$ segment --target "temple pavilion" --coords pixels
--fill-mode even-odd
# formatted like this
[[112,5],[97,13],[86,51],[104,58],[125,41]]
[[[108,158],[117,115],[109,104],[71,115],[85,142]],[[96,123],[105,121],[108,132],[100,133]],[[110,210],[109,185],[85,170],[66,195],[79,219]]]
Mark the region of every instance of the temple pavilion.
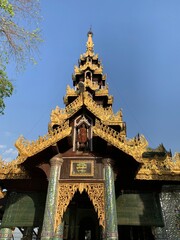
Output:
[[180,177],[180,154],[176,153],[174,156],[161,145],[155,149],[148,148],[148,142],[144,136],[139,134],[133,138],[129,139],[126,133],[126,124],[123,120],[123,114],[121,110],[116,113],[113,112],[113,96],[109,94],[106,76],[103,72],[103,67],[98,55],[94,53],[93,33],[89,30],[85,53],[81,55],[72,75],[72,83],[73,87],[67,86],[64,98],[64,109],[57,107],[51,112],[47,134],[34,141],[28,141],[22,135],[18,138],[15,144],[19,154],[16,159],[9,163],[1,161],[0,172],[0,216],[1,220],[0,239],[7,240],[13,239],[13,231],[17,228],[21,231],[23,240],[37,239],[46,240],[102,240],[180,240],[180,189],[179,185]]

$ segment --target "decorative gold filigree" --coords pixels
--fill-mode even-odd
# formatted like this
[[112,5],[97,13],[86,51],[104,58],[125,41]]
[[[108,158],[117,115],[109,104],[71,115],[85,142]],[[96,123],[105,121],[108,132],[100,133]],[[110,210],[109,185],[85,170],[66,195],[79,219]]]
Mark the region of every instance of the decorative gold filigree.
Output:
[[52,110],[50,118],[51,119],[50,126],[51,127],[55,126],[53,125],[57,125],[59,126],[63,124],[65,120],[69,119],[72,115],[76,113],[81,107],[83,104],[82,97],[81,95],[78,97],[64,109],[62,109],[57,106],[55,109],[56,110]]
[[66,121],[62,126],[57,128],[57,129],[51,131],[43,137],[39,137],[36,141],[31,141],[25,140],[23,136],[20,136],[17,140],[15,144],[15,145],[19,152],[17,159],[9,163],[4,163],[6,162],[1,161],[0,166],[1,166],[0,173],[0,179],[20,179],[29,178],[29,176],[27,172],[19,165],[23,162],[29,157],[34,155],[48,147],[54,144],[58,141],[69,135],[70,135],[72,127],[69,127],[69,121]]
[[74,73],[76,74],[80,74],[84,72],[85,70],[89,68],[90,69],[95,72],[93,73],[96,74],[102,74],[103,72],[103,67],[102,65],[98,66],[97,64],[93,64],[92,62],[88,61],[87,60],[85,64],[79,66],[79,67],[75,65],[74,68]]
[[26,159],[26,157],[22,156],[18,156],[17,159],[7,163],[8,162],[1,161],[0,166],[0,179],[29,179],[30,177],[28,173],[26,171],[21,165],[20,167],[20,163]]
[[71,96],[77,96],[77,94],[74,88],[71,88],[68,84],[66,90],[66,95]]
[[[99,84],[96,82],[94,82],[89,79],[85,79],[85,82],[84,83],[85,87],[88,87],[95,91],[95,90],[99,89]],[[107,88],[107,90],[108,90],[108,89]]]
[[134,157],[134,159],[138,161],[138,162],[142,162],[142,154],[145,150],[148,144],[148,143],[144,136],[140,136],[139,139],[134,138],[132,139],[127,139],[119,133],[113,129],[107,126],[100,122],[101,121],[96,120],[95,126],[93,128],[93,132],[105,140],[109,143],[123,151],[128,154]]
[[91,79],[85,79],[85,87],[89,87],[91,89],[95,91],[95,95],[98,96],[108,96],[109,92],[108,91],[108,85],[106,85],[101,88],[100,87],[98,83],[90,80]]
[[57,106],[56,107],[54,110],[52,110],[50,118],[51,120],[50,124],[52,128],[54,125],[58,125],[60,126],[68,117],[68,115],[65,109],[62,109]]
[[[91,79],[86,78],[84,82],[84,86],[87,87],[88,87],[94,91],[95,91],[95,95],[98,96],[108,96],[108,85],[106,85],[101,88],[100,87],[98,83],[90,80]],[[74,88],[72,88],[68,85],[67,84],[66,93],[66,97],[69,96],[77,96],[77,93]]]
[[83,99],[81,95],[66,107],[65,109],[61,109],[57,106],[55,110],[53,110],[52,109],[50,126],[56,125],[60,125],[67,119],[68,119],[81,108],[84,103],[89,111],[90,110],[95,116],[97,116],[103,123],[107,124],[120,125],[122,129],[124,125],[122,118],[122,112],[121,110],[115,114],[114,114],[111,106],[106,108],[104,108],[100,105],[97,104],[92,98],[86,90],[83,94]]
[[36,154],[46,148],[54,144],[58,141],[69,135],[71,132],[71,127],[69,127],[69,121],[66,121],[62,126],[55,129],[49,132],[49,133],[42,137],[40,137],[35,141],[31,141],[25,140],[23,136],[19,137],[16,142],[15,145],[21,155],[28,157],[32,156]]
[[97,212],[99,220],[99,224],[103,227],[105,227],[105,213],[104,194],[104,183],[59,183],[58,197],[57,204],[57,209],[55,219],[55,229],[57,229],[57,228],[61,222],[64,214],[66,210],[76,191],[80,190],[79,191],[81,194],[84,190],[88,193],[90,200],[91,200],[96,212]]
[[[82,61],[86,60],[87,56],[87,54],[85,53],[80,55],[80,60],[84,60]],[[95,54],[91,56],[93,60],[98,60],[98,54]]]
[[143,159],[143,163],[138,172],[136,176],[136,179],[153,180],[176,180],[180,181],[180,159],[176,159],[176,160],[173,159],[169,156],[166,157],[166,158],[162,160],[158,159]]
[[93,34],[90,30],[88,33],[88,39],[86,45],[87,49],[86,50],[86,54],[92,56],[90,55],[94,55],[94,46],[93,39],[92,38]]
[[88,92],[84,92],[84,102],[88,110],[89,110],[103,122],[105,123],[109,122],[110,124],[114,124],[123,125],[122,117],[122,113],[121,109],[117,114],[114,114],[111,106],[106,108],[104,108],[100,105],[96,105],[98,104],[89,96]]
[[112,106],[114,99],[115,98],[111,95],[109,95],[108,98],[108,104],[111,104]]
[[95,91],[95,96],[108,96],[108,89],[106,86],[105,88],[97,89],[99,90]]
[[[92,38],[93,35],[92,32],[89,32],[88,35],[88,39],[86,45],[86,52],[84,54],[80,55],[80,60],[83,61],[83,64],[80,63],[79,66],[75,66],[74,69],[75,76],[83,73],[87,68],[91,69],[94,73],[95,74],[102,74],[103,72],[103,67],[100,61],[97,62],[97,64],[95,64],[91,61],[94,60],[98,60],[98,54],[95,55],[94,52],[94,44]],[[105,74],[104,76],[103,74],[103,80],[107,79],[106,78]]]

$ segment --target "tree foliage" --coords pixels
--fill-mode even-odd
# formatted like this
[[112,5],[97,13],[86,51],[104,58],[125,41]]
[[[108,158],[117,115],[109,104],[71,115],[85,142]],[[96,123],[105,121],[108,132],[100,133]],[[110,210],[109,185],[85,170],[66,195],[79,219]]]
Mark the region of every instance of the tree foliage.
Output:
[[[4,106],[4,98],[11,96],[13,90],[12,85],[8,79],[7,75],[5,72],[6,66],[11,62],[15,63],[17,70],[23,69],[29,61],[35,62],[35,56],[38,51],[38,46],[41,41],[40,35],[40,31],[38,25],[40,19],[39,12],[39,0],[0,0],[0,80],[1,78],[0,87],[0,104],[0,114],[3,114]],[[1,93],[5,90],[4,94]]]
[[9,97],[10,97],[13,91],[13,87],[12,83],[8,80],[8,78],[6,74],[3,70],[0,70],[0,114],[3,114],[4,112],[5,105],[4,100],[4,98]]

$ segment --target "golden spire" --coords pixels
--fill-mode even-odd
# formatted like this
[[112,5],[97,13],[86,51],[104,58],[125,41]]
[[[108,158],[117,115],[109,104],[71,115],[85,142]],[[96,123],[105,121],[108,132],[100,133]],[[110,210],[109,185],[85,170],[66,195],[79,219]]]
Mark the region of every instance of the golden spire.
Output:
[[91,28],[87,35],[88,37],[88,39],[86,44],[87,50],[86,48],[86,53],[87,55],[91,55],[94,54],[94,47],[93,49],[94,45],[93,40],[92,41],[93,34],[91,30]]

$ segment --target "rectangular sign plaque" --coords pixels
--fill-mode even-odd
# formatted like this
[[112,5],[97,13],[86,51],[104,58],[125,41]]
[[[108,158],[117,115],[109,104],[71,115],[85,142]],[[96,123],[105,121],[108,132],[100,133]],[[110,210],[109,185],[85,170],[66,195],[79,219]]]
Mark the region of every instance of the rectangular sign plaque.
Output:
[[71,161],[70,170],[70,176],[78,176],[76,177],[83,176],[94,176],[94,161],[92,160],[73,160]]

